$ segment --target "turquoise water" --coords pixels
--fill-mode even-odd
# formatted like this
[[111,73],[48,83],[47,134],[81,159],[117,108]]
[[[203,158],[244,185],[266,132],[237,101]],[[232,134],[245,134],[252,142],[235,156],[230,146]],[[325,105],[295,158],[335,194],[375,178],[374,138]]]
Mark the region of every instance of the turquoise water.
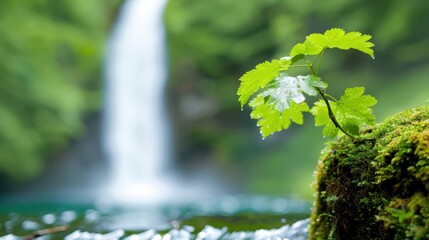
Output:
[[123,231],[123,237],[152,230],[162,234],[175,229],[192,229],[192,232],[198,232],[209,226],[219,229],[225,229],[229,232],[244,231],[255,231],[261,229],[273,229],[292,224],[297,221],[308,218],[310,210],[310,203],[301,200],[283,197],[249,196],[228,196],[213,200],[207,200],[190,204],[174,205],[128,206],[108,204],[79,204],[50,202],[28,203],[2,203],[0,209],[0,236],[12,234],[16,236],[27,236],[38,230],[47,229],[63,226],[67,226],[67,230],[49,234],[44,238],[51,239],[62,239],[76,231],[96,233],[108,233],[114,231]]

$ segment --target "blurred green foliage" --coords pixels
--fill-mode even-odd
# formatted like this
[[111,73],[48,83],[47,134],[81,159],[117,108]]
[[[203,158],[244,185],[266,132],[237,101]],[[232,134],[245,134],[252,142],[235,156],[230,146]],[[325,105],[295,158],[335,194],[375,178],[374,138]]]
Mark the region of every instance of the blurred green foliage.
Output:
[[[283,0],[249,0],[245,2],[226,0],[203,1],[197,0],[170,0],[165,14],[170,54],[170,85],[168,89],[177,131],[177,150],[181,159],[189,158],[190,153],[199,150],[198,158],[202,161],[214,158],[226,177],[243,182],[244,188],[259,193],[296,193],[307,197],[311,196],[310,182],[324,140],[318,135],[319,129],[311,130],[311,124],[299,129],[277,134],[262,142],[257,128],[249,118],[248,108],[242,113],[236,95],[240,76],[254,67],[256,63],[287,55],[293,44],[302,41],[304,36],[314,32],[323,32],[327,29],[337,27],[350,31],[359,31],[372,35],[376,59],[372,61],[358,53],[346,54],[328,53],[323,58],[324,82],[337,81],[329,87],[336,97],[344,87],[365,86],[368,92],[380,100],[374,111],[379,121],[389,115],[406,108],[424,104],[428,97],[429,77],[429,31],[427,27],[429,2],[424,0],[403,1],[399,0],[362,1],[356,0],[339,1]],[[190,114],[185,110],[191,106],[188,96],[192,96],[195,103],[209,103],[201,108],[200,114]]]
[[65,147],[71,138],[78,136],[84,128],[83,119],[84,114],[98,109],[100,100],[100,66],[104,41],[118,0],[1,0],[0,5],[0,173],[16,180],[30,179],[42,171],[44,162]]
[[[397,111],[424,103],[428,99],[429,51],[429,33],[427,29],[429,2],[424,0],[389,0],[371,1],[367,0],[325,1],[295,0],[249,0],[244,2],[231,0],[170,0],[165,13],[169,52],[170,81],[167,91],[174,125],[178,157],[183,163],[189,160],[191,164],[208,162],[223,171],[225,179],[233,180],[239,187],[258,193],[296,193],[307,197],[311,196],[310,184],[317,159],[325,139],[320,137],[320,130],[308,124],[303,129],[292,129],[286,133],[278,133],[263,142],[254,121],[249,118],[249,108],[241,112],[236,93],[241,75],[254,67],[256,63],[285,56],[294,43],[302,41],[304,36],[338,26],[348,31],[360,31],[372,35],[375,44],[376,60],[370,61],[360,54],[338,55],[334,52],[324,56],[324,81],[341,80],[329,86],[334,90],[336,86],[339,94],[347,86],[366,86],[367,92],[380,100],[374,110],[379,120]],[[28,179],[40,173],[45,161],[62,150],[73,137],[77,137],[84,129],[83,115],[98,109],[101,89],[100,68],[103,46],[120,0],[0,0],[0,174],[19,179]]]

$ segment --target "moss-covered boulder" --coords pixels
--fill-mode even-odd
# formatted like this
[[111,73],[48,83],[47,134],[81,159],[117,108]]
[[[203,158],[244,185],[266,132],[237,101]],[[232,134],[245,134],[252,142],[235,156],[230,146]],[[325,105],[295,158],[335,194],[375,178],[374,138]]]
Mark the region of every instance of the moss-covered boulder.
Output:
[[360,137],[356,139],[343,137],[330,143],[323,153],[318,166],[315,185],[316,195],[314,210],[312,214],[310,231],[311,239],[429,239],[429,105],[400,113],[389,118],[380,124],[363,130]]

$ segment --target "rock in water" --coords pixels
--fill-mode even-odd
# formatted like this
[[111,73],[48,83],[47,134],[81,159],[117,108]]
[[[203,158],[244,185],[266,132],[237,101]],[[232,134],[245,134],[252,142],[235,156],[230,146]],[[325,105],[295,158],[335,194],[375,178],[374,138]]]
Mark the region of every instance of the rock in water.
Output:
[[317,192],[310,228],[310,239],[429,239],[429,105],[405,111],[391,117],[380,124],[365,129],[357,139],[345,137],[332,141],[324,151],[318,165],[315,187]]

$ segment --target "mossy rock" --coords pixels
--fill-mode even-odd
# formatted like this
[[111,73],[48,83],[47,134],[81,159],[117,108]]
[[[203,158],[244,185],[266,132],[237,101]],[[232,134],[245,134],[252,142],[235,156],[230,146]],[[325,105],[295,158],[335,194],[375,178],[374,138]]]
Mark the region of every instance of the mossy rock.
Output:
[[314,208],[311,219],[310,239],[429,239],[429,105],[405,111],[391,117],[380,124],[364,129],[358,139],[352,139],[346,136],[331,142],[324,151],[318,165],[315,185],[316,191],[316,196]]

